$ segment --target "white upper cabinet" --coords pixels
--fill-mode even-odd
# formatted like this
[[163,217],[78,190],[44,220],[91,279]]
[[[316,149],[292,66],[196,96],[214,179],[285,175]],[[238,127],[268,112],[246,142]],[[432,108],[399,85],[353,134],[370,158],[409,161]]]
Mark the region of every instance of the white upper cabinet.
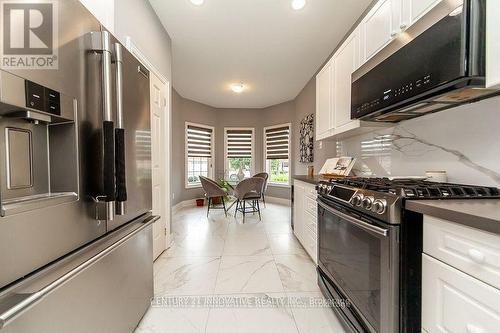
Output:
[[114,0],[79,0],[99,21],[103,25],[112,33],[114,33]]
[[[443,0],[379,0],[361,20],[359,24],[337,50],[331,59],[316,76],[316,141],[332,137],[340,138],[371,131],[375,128],[391,125],[351,119],[351,94],[352,74],[394,40],[398,35],[416,22]],[[490,59],[496,59],[500,54],[500,45],[499,38],[500,24],[497,18],[500,13],[500,1],[488,1],[489,6],[488,11],[495,14],[489,16],[489,41],[487,51]],[[500,67],[493,61],[487,62],[487,73],[491,73],[488,82],[491,86],[500,85]]]
[[391,42],[394,37],[398,34],[399,30],[398,24],[400,20],[400,16],[401,0],[380,0],[368,13],[363,19],[360,24],[362,39],[362,46],[363,52],[361,61],[366,62],[388,44]]
[[359,39],[358,30],[355,30],[346,40],[338,50],[334,56],[333,87],[334,96],[333,97],[334,123],[336,128],[343,126],[351,121],[351,90],[352,74],[357,68],[359,61]]
[[320,140],[328,136],[334,120],[332,97],[333,91],[332,83],[333,65],[333,61],[329,61],[317,75],[316,78],[316,139]]
[[443,0],[399,0],[402,1],[401,6],[401,15],[400,30],[404,30],[420,19],[423,16],[435,6]]

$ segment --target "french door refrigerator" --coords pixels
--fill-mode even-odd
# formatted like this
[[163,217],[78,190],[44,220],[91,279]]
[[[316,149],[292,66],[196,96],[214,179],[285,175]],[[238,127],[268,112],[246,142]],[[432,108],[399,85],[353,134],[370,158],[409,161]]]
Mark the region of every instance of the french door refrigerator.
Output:
[[[35,1],[31,4],[1,1],[3,35],[0,41],[3,59],[0,76],[0,332],[127,332],[133,330],[149,306],[153,291],[152,252],[152,224],[157,218],[151,214],[151,144],[149,86],[149,72],[76,0]],[[42,32],[35,30],[41,22],[52,24],[54,38],[49,46],[58,53],[51,58],[58,65],[53,68],[13,65],[5,63],[5,54],[12,49],[23,57],[22,46],[45,48]],[[19,27],[27,29],[23,35],[11,32]],[[51,3],[49,7],[35,7],[41,3]],[[41,15],[45,21],[36,20]]]

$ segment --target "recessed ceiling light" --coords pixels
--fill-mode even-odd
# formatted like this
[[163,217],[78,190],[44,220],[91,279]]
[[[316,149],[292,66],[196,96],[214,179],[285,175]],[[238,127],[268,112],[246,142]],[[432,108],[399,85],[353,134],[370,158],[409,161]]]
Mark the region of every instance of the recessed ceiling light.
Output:
[[292,0],[292,1],[291,5],[294,10],[299,10],[303,8],[306,4],[306,0]]
[[245,88],[245,87],[242,83],[238,83],[236,84],[232,84],[231,86],[231,90],[235,93],[242,93]]
[[203,4],[204,2],[204,0],[190,0],[192,4],[193,4],[197,6],[199,6]]

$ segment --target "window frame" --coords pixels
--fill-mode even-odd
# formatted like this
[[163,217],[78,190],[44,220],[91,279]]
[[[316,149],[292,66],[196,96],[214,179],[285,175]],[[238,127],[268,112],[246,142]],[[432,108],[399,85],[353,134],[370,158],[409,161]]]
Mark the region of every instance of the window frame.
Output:
[[185,170],[184,174],[185,182],[185,189],[191,189],[200,188],[202,187],[201,183],[190,184],[188,181],[188,169],[189,171],[188,164],[188,127],[189,125],[208,129],[212,129],[211,144],[211,165],[208,166],[208,178],[214,179],[215,154],[215,127],[209,125],[191,122],[185,121],[185,128],[184,132],[185,136],[184,148],[185,154],[185,159],[184,164]]
[[[227,164],[228,145],[227,138],[228,140],[227,131],[230,130],[251,130],[252,132],[251,147],[251,157],[250,172],[251,176],[256,173],[255,172],[255,151],[256,153],[255,146],[255,127],[224,127],[224,177],[225,179],[227,174],[228,176],[228,162]],[[225,180],[229,181],[229,179]]]
[[292,141],[292,123],[285,123],[269,126],[263,127],[263,171],[267,173],[267,139],[266,132],[268,129],[272,129],[282,127],[288,126],[289,130],[288,143],[288,156],[289,174],[288,183],[277,183],[271,181],[271,176],[269,175],[268,185],[276,187],[284,187],[288,188],[291,187],[292,181],[292,172],[291,167],[292,155],[291,157],[292,151],[291,143]]

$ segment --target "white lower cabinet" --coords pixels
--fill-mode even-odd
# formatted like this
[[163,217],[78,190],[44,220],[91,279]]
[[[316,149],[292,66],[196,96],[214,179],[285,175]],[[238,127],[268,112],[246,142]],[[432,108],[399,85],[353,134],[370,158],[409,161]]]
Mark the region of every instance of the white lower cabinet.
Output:
[[500,290],[478,280],[436,259],[424,254],[422,260],[422,322],[423,330],[429,333],[440,332],[467,333],[489,333],[500,332]]
[[424,222],[422,266],[422,331],[430,333],[438,332],[463,333],[487,333],[500,332],[500,236],[452,222],[424,215]]
[[294,233],[297,238],[311,258],[317,265],[317,216],[316,195],[315,185],[296,180],[294,182],[294,204],[293,209],[294,229]]

